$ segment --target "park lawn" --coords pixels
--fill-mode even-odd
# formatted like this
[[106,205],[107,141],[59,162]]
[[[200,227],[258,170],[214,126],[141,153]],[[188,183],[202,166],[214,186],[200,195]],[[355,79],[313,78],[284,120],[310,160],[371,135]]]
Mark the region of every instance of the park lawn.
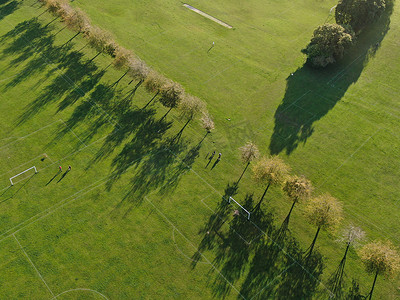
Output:
[[[390,238],[397,246],[396,201],[399,191],[395,180],[399,172],[395,165],[398,156],[396,82],[395,76],[398,69],[395,34],[398,27],[398,14],[393,13],[389,30],[375,56],[366,63],[366,57],[354,50],[342,65],[317,74],[302,67],[303,59],[299,51],[307,42],[314,28],[325,20],[332,3],[264,3],[252,0],[247,9],[229,2],[211,4],[205,1],[189,3],[233,25],[235,29],[230,31],[182,7],[179,1],[154,1],[147,3],[130,3],[132,10],[126,9],[127,1],[98,1],[76,2],[102,27],[112,31],[120,43],[131,49],[152,66],[185,86],[187,90],[205,100],[216,121],[217,130],[197,146],[204,134],[194,121],[185,129],[181,141],[171,146],[169,141],[184,123],[173,112],[161,128],[141,120],[160,119],[166,110],[157,103],[147,115],[139,111],[151,97],[140,87],[128,108],[120,100],[129,89],[126,77],[115,90],[108,87],[122,74],[110,68],[102,72],[111,60],[101,56],[88,63],[97,53],[85,47],[81,58],[69,49],[58,47],[75,34],[65,29],[51,36],[64,26],[56,21],[46,28],[40,27],[54,19],[48,14],[41,15],[38,23],[31,19],[44,11],[32,2],[20,2],[20,7],[0,20],[2,36],[24,20],[31,20],[26,28],[33,30],[19,39],[10,38],[2,41],[0,65],[1,107],[0,134],[2,183],[7,188],[8,173],[36,162],[40,169],[38,174],[21,182],[22,189],[3,189],[2,204],[6,213],[1,219],[3,255],[13,262],[1,268],[5,274],[18,272],[14,285],[3,282],[0,287],[10,298],[35,294],[39,297],[50,297],[40,279],[32,269],[18,246],[18,239],[54,294],[81,287],[103,292],[110,297],[185,298],[237,297],[237,288],[246,298],[282,295],[287,280],[296,275],[290,259],[282,251],[274,266],[271,262],[259,271],[256,267],[268,248],[247,246],[239,241],[249,235],[257,240],[257,229],[250,223],[230,221],[217,230],[229,243],[223,244],[217,234],[212,236],[212,247],[204,252],[207,259],[215,264],[215,269],[205,263],[193,265],[191,260],[207,239],[206,229],[220,216],[230,219],[231,212],[221,199],[226,187],[240,176],[243,166],[239,163],[237,147],[252,138],[264,152],[281,152],[297,174],[305,174],[315,183],[318,192],[330,192],[345,204],[346,224],[353,221],[367,231],[370,238]],[[326,281],[339,262],[344,249],[335,242],[336,237],[322,233],[317,243],[326,265],[316,297],[327,294]],[[272,226],[268,215],[257,216],[264,229],[280,225],[291,205],[276,188],[270,191],[263,210],[273,213]],[[304,251],[316,230],[305,224],[299,205],[292,215],[290,228]],[[352,250],[346,266],[349,281],[356,276],[365,294],[373,279],[365,274],[356,253]],[[261,195],[263,189],[254,185],[248,170],[234,199],[250,204],[247,195],[254,192],[255,199]],[[299,129],[273,120],[277,112],[314,131],[304,140],[293,137]],[[374,296],[388,298],[395,297],[398,284],[380,279]],[[223,161],[212,170],[203,168],[207,162],[203,157],[214,150],[223,152]],[[58,182],[60,175],[45,186],[57,171],[58,164],[73,164],[73,172]],[[36,221],[10,236],[9,230],[32,217]],[[79,37],[73,40],[73,50],[80,50],[86,43]],[[47,216],[46,209],[59,207],[61,199],[72,200]],[[71,297],[86,297],[86,292],[72,291]],[[366,39],[358,42],[365,49],[373,43]],[[213,40],[217,45],[207,54]],[[43,153],[48,154],[48,159],[41,161]],[[54,64],[63,55],[68,58]],[[224,278],[234,283],[233,289]],[[215,270],[222,270],[223,277]]]

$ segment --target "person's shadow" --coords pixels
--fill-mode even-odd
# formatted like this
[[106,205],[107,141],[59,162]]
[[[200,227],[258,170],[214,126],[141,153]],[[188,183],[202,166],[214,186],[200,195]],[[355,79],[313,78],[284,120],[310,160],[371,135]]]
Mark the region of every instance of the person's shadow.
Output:
[[216,166],[220,161],[220,160],[218,157],[217,159],[214,163],[211,169],[211,170],[215,168]]
[[70,170],[69,170],[65,171],[65,172],[62,176],[57,182],[58,184],[63,178],[64,180],[64,177],[68,174]]
[[46,186],[50,184],[59,174],[61,174],[62,171],[60,170],[44,185]]

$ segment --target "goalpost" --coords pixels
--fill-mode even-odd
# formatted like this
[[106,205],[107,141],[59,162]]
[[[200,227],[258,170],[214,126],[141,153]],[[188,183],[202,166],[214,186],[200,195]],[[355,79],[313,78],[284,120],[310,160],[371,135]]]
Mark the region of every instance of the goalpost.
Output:
[[36,175],[37,172],[38,174],[38,172],[35,166],[34,166],[30,168],[29,168],[18,174],[10,178],[11,186],[15,185],[14,184],[12,180],[13,179],[16,177],[17,177],[32,169],[34,169]]
[[247,215],[247,219],[250,220],[250,217],[251,213],[247,210],[233,198],[231,197],[229,197],[228,202],[229,203],[231,203],[231,201],[235,202]]

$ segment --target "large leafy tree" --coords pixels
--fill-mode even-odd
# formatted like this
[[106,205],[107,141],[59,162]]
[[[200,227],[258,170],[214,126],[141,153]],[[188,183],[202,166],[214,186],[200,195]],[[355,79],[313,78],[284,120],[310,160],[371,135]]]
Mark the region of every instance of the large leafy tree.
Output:
[[253,177],[259,184],[266,185],[266,188],[260,200],[256,206],[256,208],[259,208],[268,190],[271,185],[278,185],[283,183],[288,175],[290,170],[290,168],[282,159],[277,156],[273,156],[268,159],[264,157],[255,164],[253,168]]
[[301,51],[307,55],[307,60],[313,67],[326,67],[327,65],[335,62],[339,59],[343,57],[346,49],[352,45],[354,34],[350,27],[343,26],[335,24],[325,24],[320,26],[314,31],[312,39],[305,49]]
[[337,199],[332,196],[328,194],[324,194],[317,197],[310,199],[307,204],[305,210],[305,214],[308,222],[313,225],[317,227],[317,230],[313,240],[309,248],[307,256],[310,257],[312,253],[314,247],[319,233],[321,229],[327,231],[334,231],[340,223],[342,219],[342,205]]
[[369,294],[369,299],[371,299],[378,275],[385,275],[386,277],[390,277],[397,273],[400,269],[400,258],[398,253],[393,245],[390,241],[383,242],[379,241],[375,241],[366,245],[362,248],[360,252],[362,260],[365,266],[367,272],[375,275],[373,283],[371,290]]
[[335,17],[337,24],[344,25],[349,25],[357,32],[361,30],[364,27],[374,22],[381,16],[384,11],[386,7],[386,0],[340,0],[336,7],[335,13]]

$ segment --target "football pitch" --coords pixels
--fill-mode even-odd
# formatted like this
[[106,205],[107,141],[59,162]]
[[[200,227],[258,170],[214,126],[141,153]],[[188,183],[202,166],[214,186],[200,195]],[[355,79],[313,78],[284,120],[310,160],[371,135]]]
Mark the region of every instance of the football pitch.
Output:
[[[325,71],[315,71],[303,66],[304,58],[300,51],[307,43],[315,27],[332,18],[329,12],[336,1],[269,1],[251,0],[245,5],[230,1],[189,1],[185,3],[208,14],[210,18],[194,13],[179,1],[77,0],[72,4],[83,9],[96,24],[113,33],[117,41],[134,52],[151,66],[184,86],[186,90],[204,100],[215,120],[216,131],[207,135],[195,119],[187,126],[174,110],[165,118],[166,109],[157,102],[144,108],[152,96],[140,85],[131,101],[127,98],[135,84],[126,78],[113,85],[122,74],[111,66],[111,59],[92,51],[80,35],[67,43],[75,33],[68,30],[36,1],[0,0],[0,299],[322,299],[328,299],[333,292],[328,282],[340,262],[345,246],[335,234],[321,233],[315,255],[307,262],[303,255],[315,234],[315,228],[307,224],[300,205],[293,212],[288,236],[281,239],[277,233],[291,205],[279,188],[271,188],[261,210],[252,210],[264,190],[251,179],[251,168],[242,174],[245,166],[240,162],[238,148],[249,140],[255,141],[263,154],[279,154],[292,168],[294,173],[310,177],[318,193],[329,192],[343,202],[345,214],[344,227],[352,222],[367,231],[367,239],[388,239],[400,247],[398,217],[400,144],[398,88],[400,65],[398,48],[399,17],[397,4],[389,20],[383,19],[364,36],[340,64]],[[368,294],[373,278],[364,271],[356,250],[351,249],[346,264],[346,285],[343,292],[349,295],[353,278],[359,283],[362,294]],[[399,298],[399,277],[388,280],[381,277],[373,294],[378,300]],[[250,221],[236,204],[226,200],[230,195],[251,212]],[[212,151],[222,152],[222,161],[207,160]],[[221,26],[211,18],[225,22],[234,28]],[[233,183],[243,174],[238,186]]]

